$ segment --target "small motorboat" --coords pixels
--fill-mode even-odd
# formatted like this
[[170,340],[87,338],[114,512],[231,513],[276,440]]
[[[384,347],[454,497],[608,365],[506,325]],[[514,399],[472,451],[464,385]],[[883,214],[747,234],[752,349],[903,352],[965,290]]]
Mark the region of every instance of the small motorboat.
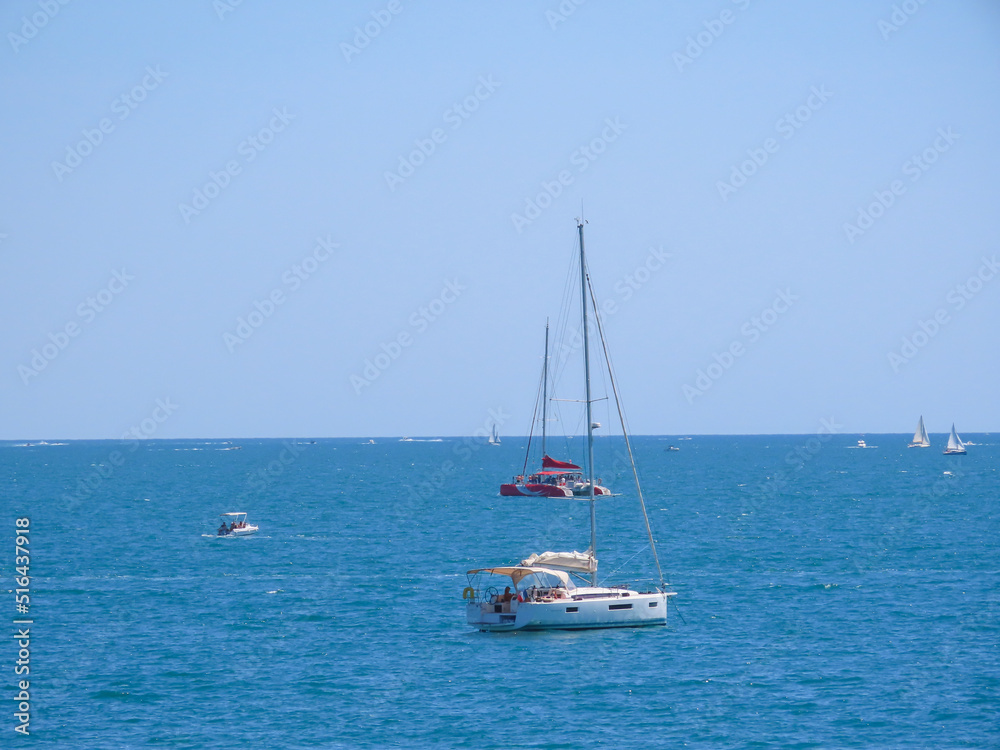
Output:
[[[227,512],[220,515],[224,519],[220,527],[217,531],[217,535],[221,537],[226,536],[240,537],[253,535],[258,532],[259,528],[257,525],[251,525],[247,523],[247,512]],[[228,527],[225,519],[230,519]]]
[[868,447],[865,442],[864,440],[858,440],[857,443],[857,447],[860,448],[866,448]]

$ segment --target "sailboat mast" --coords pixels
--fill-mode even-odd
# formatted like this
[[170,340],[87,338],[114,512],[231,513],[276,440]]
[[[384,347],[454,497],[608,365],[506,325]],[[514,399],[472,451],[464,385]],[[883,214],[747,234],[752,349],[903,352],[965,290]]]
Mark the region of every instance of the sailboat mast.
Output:
[[[578,224],[581,272],[581,294],[583,333],[583,340],[585,375],[585,394],[586,410],[589,490],[591,539],[590,546],[592,559],[596,561],[596,534],[595,483],[593,453],[593,432],[592,409],[589,357],[588,323],[587,308],[587,283],[583,223],[581,219]],[[592,585],[597,587],[597,573],[596,569],[591,573]]]
[[545,345],[543,365],[543,390],[542,413],[542,434],[541,443],[542,455],[546,456],[547,401],[548,358],[549,327],[549,322],[547,318],[545,333]]

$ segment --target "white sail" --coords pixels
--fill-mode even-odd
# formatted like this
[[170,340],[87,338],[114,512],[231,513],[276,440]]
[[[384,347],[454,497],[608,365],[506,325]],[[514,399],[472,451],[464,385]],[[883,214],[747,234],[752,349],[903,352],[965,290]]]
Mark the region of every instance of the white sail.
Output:
[[956,432],[954,424],[953,423],[946,450],[945,453],[956,453],[965,452],[964,446]]
[[924,424],[921,414],[915,433],[909,447],[929,447],[930,445],[929,439]]

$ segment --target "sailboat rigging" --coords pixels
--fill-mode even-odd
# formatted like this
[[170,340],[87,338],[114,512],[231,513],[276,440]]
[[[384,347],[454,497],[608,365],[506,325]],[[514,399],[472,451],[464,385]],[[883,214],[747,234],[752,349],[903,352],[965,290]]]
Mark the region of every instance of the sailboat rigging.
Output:
[[[481,630],[491,631],[602,628],[666,624],[668,598],[676,594],[668,590],[664,582],[633,456],[625,418],[596,300],[587,270],[584,239],[584,222],[578,221],[586,423],[587,427],[587,477],[570,491],[563,485],[560,493],[544,491],[548,487],[560,488],[559,484],[548,484],[545,478],[570,476],[574,471],[582,478],[582,471],[578,465],[552,459],[543,451],[542,470],[524,482],[522,476],[503,486],[501,494],[530,494],[554,497],[578,497],[590,503],[590,547],[584,552],[546,552],[530,555],[518,564],[468,570],[469,584],[462,593],[467,603],[467,621]],[[594,430],[598,425],[593,421],[590,361],[590,338],[588,309],[592,310],[619,416],[659,582],[658,586],[645,591],[634,591],[625,586],[598,586],[596,518],[596,500],[607,492],[595,480],[594,457]],[[483,576],[500,576],[514,584],[501,595],[498,587],[483,584]],[[546,349],[542,390],[547,396],[548,324],[546,330]],[[589,585],[577,586],[570,574],[589,578]],[[546,425],[543,418],[543,446]]]
[[[540,406],[541,410],[541,469],[529,474],[527,468],[531,455],[534,426],[539,406],[537,402],[521,472],[509,482],[501,484],[500,495],[507,497],[576,497],[585,499],[591,496],[591,486],[595,495],[611,495],[610,490],[600,484],[600,480],[595,484],[592,476],[585,482],[581,467],[573,462],[554,459],[548,455],[546,446],[548,414],[547,409],[548,402],[549,324],[547,320],[545,331],[545,347],[543,359]],[[592,429],[599,425],[591,421],[588,413],[588,422]]]
[[946,455],[963,455],[968,453],[963,443],[956,432],[954,423],[953,423],[946,449],[942,452]]
[[923,419],[921,414],[912,442],[911,442],[908,447],[930,447],[930,443],[928,435],[925,428]]

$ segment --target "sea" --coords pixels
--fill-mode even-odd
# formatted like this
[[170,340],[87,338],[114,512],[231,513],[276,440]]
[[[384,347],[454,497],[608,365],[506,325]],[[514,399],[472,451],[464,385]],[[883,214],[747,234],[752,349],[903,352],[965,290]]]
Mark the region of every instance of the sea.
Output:
[[[1000,436],[971,434],[965,456],[944,456],[945,435],[933,435],[930,449],[908,449],[909,434],[859,436],[828,431],[809,436],[638,436],[632,441],[663,578],[673,592],[667,626],[568,632],[481,633],[468,625],[462,595],[470,568],[515,563],[534,552],[587,549],[590,509],[583,501],[499,497],[499,484],[524,471],[525,439],[507,438],[495,447],[478,438],[69,441],[0,443],[5,488],[0,502],[3,644],[0,648],[0,747],[74,748],[1000,748]],[[623,442],[611,437],[596,440],[596,472],[616,496],[597,501],[597,549],[602,582],[643,588],[659,581]],[[15,612],[15,532],[20,518],[29,530],[30,608]],[[245,511],[261,531],[250,538],[218,538],[221,512]],[[28,679],[29,736],[17,732],[18,681]],[[29,675],[16,676],[18,628],[30,628]],[[547,446],[557,459],[580,458],[582,440]]]

